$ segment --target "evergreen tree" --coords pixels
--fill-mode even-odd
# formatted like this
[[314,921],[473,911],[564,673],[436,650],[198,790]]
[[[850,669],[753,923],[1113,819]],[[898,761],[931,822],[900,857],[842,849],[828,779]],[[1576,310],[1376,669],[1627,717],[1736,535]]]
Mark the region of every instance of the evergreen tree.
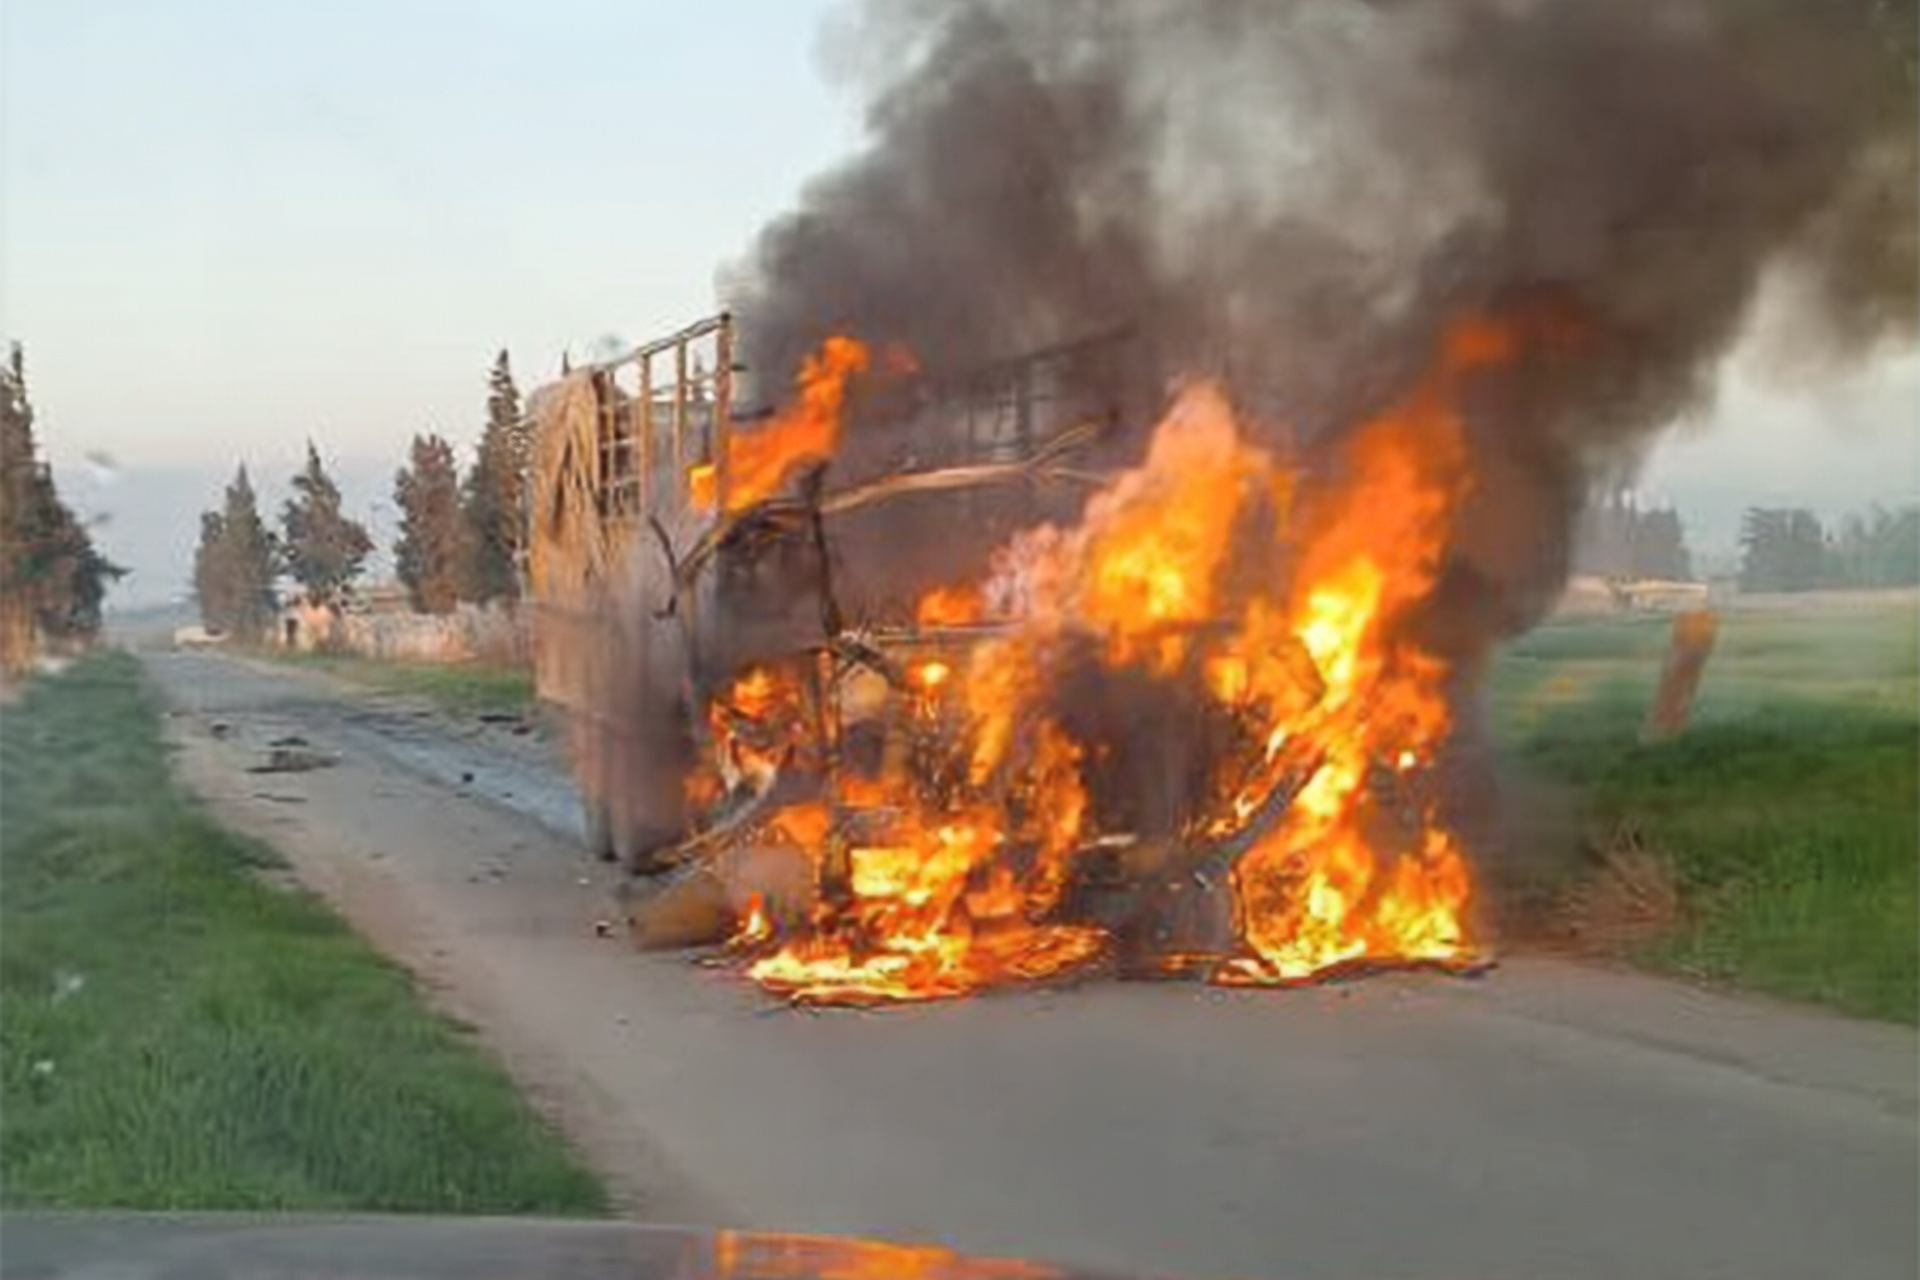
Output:
[[1685,542],[1684,531],[1678,512],[1671,508],[1658,508],[1644,513],[1636,513],[1631,532],[1633,572],[1637,578],[1673,581],[1684,581],[1691,578],[1691,558]]
[[26,394],[22,351],[16,343],[11,350],[7,368],[0,372],[0,667],[9,672],[23,668],[31,659],[35,642],[35,599],[42,570],[40,551],[44,505],[44,480],[33,434],[33,414]]
[[46,545],[49,571],[36,611],[36,620],[43,634],[60,639],[89,641],[96,637],[102,624],[105,597],[110,584],[125,576],[126,570],[104,558],[95,545],[89,531],[68,506],[56,497],[52,502],[50,526]]
[[498,430],[508,443],[507,452],[514,474],[516,503],[527,475],[531,460],[531,428],[525,418],[522,399],[512,374],[508,350],[503,348],[498,354],[489,376],[488,421],[489,429]]
[[1870,589],[1920,585],[1920,506],[1909,505],[1892,511],[1876,504],[1864,513],[1851,514],[1844,519],[1834,547],[1835,578],[1839,584]]
[[326,471],[316,447],[310,440],[306,467],[292,479],[293,496],[282,507],[282,529],[287,569],[304,590],[309,601],[324,608],[338,605],[372,551],[372,541],[363,525],[344,516],[340,491]]
[[109,584],[126,573],[99,553],[87,528],[59,496],[49,466],[40,458],[32,405],[27,388],[22,347],[15,342],[0,373],[0,664],[15,670],[31,656],[37,633],[60,639],[90,640],[99,630],[102,606]]
[[512,377],[507,351],[500,351],[489,378],[488,419],[464,485],[463,504],[467,536],[468,563],[464,597],[478,603],[518,599],[518,562],[524,539],[523,497],[529,449],[528,428],[522,420],[520,397]]
[[1820,521],[1807,509],[1750,508],[1743,517],[1741,544],[1743,553],[1739,579],[1741,590],[1763,592],[1796,592],[1816,589],[1830,582],[1830,553]]
[[200,538],[195,551],[193,570],[193,586],[203,625],[208,631],[225,632],[238,609],[222,511],[202,512]]
[[395,500],[402,513],[400,537],[395,547],[396,573],[407,589],[415,610],[442,615],[453,610],[460,593],[464,536],[459,477],[453,448],[438,435],[415,436],[410,447],[410,465],[396,473]]
[[273,622],[278,606],[274,583],[279,569],[279,547],[259,513],[257,499],[243,464],[226,490],[222,510],[202,515],[201,541],[195,556],[194,582],[205,626],[250,642],[263,638]]

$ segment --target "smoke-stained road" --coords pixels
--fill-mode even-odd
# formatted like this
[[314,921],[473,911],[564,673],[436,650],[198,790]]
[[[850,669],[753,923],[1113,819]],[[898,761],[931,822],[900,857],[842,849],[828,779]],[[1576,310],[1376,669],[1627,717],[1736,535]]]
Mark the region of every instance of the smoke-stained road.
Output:
[[[1897,1277],[1918,1270],[1915,1034],[1544,961],[1514,961],[1485,983],[1403,979],[1291,994],[1109,984],[873,1014],[775,1010],[733,978],[594,938],[601,871],[552,830],[566,822],[553,771],[437,736],[419,720],[368,712],[328,684],[203,655],[154,655],[148,665],[177,708],[185,771],[226,819],[275,841],[379,943],[417,968],[457,1012],[475,1021],[643,1215],[761,1227],[943,1239],[972,1250],[1197,1276],[1438,1278]],[[263,779],[242,771],[271,740],[292,730],[343,759],[335,768]]]

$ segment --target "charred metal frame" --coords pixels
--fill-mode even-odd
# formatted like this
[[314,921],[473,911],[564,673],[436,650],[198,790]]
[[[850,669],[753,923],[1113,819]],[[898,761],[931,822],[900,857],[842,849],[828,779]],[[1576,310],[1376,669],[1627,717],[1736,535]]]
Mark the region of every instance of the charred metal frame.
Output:
[[[736,402],[738,365],[735,321],[730,312],[720,312],[611,358],[578,368],[593,381],[598,409],[594,471],[596,501],[601,518],[626,524],[686,501],[690,468],[712,465],[718,509],[725,510],[727,441],[734,429],[764,414],[742,412]],[[1023,353],[958,373],[928,378],[917,398],[922,409],[954,412],[958,424],[957,460],[967,463],[995,463],[1027,456],[1063,424],[1049,419],[1065,406],[1078,421],[1096,416],[1088,405],[1067,405],[1066,388],[1104,362],[1114,366],[1129,359],[1135,332],[1131,325]],[[1120,414],[1116,403],[1107,416]]]
[[[1068,456],[1102,435],[1102,421],[1086,422],[1085,407],[1062,393],[1076,385],[1095,385],[1085,361],[1120,357],[1115,347],[1130,334],[1123,329],[1034,351],[950,378],[928,378],[913,397],[920,409],[940,412],[937,423],[915,415],[911,427],[933,427],[964,451],[965,465],[894,474],[850,489],[824,493],[816,471],[795,496],[770,499],[745,512],[727,514],[727,456],[731,432],[756,415],[742,415],[736,403],[738,365],[733,317],[724,311],[609,359],[572,370],[591,380],[596,415],[590,484],[598,519],[616,527],[650,523],[677,586],[666,616],[655,621],[697,634],[702,592],[695,584],[703,569],[727,570],[731,546],[763,525],[775,538],[799,532],[823,562],[830,560],[823,520],[902,493],[954,492],[1012,484],[1086,484],[1101,477],[1067,467]],[[903,637],[849,633],[829,579],[820,582],[824,644],[793,655],[810,666],[820,740],[829,764],[824,785],[836,816],[842,816],[838,752],[843,730],[837,694],[844,676],[855,666],[887,667],[883,651],[900,642],[961,641],[962,635]],[[687,506],[692,467],[711,466],[717,519],[693,547],[672,547],[659,520]],[[710,826],[665,860],[682,861],[724,837]],[[687,695],[692,707],[701,703],[698,672],[689,670]],[[828,892],[844,884],[845,866],[828,875]],[[1082,418],[1066,430],[1052,419],[1069,412]],[[749,816],[737,814],[719,824],[722,830]],[[596,718],[597,709],[575,706],[574,712]]]
[[[963,429],[963,461],[1002,461],[1030,454],[1057,423],[1049,423],[1048,412],[1058,412],[1073,384],[1104,363],[1118,364],[1131,356],[1126,349],[1136,336],[1133,326],[1120,326],[1076,339],[1028,351],[949,376],[931,379],[926,402],[932,406],[956,406]],[[1086,417],[1090,406],[1070,406],[1074,417]]]
[[716,493],[725,505],[727,443],[734,421],[735,357],[734,320],[724,311],[613,358],[584,367],[595,388],[599,419],[596,435],[595,492],[602,518],[625,523],[686,500],[688,468],[704,465],[714,467]]

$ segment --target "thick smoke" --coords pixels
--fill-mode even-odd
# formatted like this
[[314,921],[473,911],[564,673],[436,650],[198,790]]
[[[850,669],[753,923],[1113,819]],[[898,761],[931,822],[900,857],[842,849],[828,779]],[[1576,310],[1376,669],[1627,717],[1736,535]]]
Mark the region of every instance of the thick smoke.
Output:
[[1847,357],[1912,333],[1916,304],[1915,18],[1910,5],[1874,0],[1203,0],[888,0],[865,9],[848,46],[868,69],[870,148],[809,186],[797,210],[768,227],[726,288],[743,321],[750,367],[776,379],[831,330],[909,346],[928,370],[956,370],[1121,323],[1136,325],[1149,375],[1219,374],[1260,420],[1321,439],[1393,397],[1428,359],[1441,326],[1466,311],[1509,309],[1570,319],[1579,340],[1520,366],[1471,405],[1478,488],[1448,590],[1459,644],[1470,648],[1531,621],[1562,581],[1572,519],[1595,467],[1613,467],[1710,394],[1721,358],[1746,326],[1763,280],[1789,281],[1808,347]]

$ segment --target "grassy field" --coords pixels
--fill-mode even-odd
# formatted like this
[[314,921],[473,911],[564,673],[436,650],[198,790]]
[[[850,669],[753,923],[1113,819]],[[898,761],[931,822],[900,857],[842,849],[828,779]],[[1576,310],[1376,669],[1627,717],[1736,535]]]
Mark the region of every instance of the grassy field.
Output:
[[214,826],[170,779],[157,716],[130,657],[106,654],[32,686],[6,712],[0,761],[0,1192],[9,1206],[348,1210],[592,1214],[605,1210],[603,1191],[460,1028],[424,1009],[407,974],[378,957],[318,901],[260,876],[273,855]]
[[382,691],[422,697],[450,711],[463,714],[530,714],[535,701],[532,671],[522,668],[469,663],[384,662],[348,656],[275,652],[267,654],[274,660],[312,670],[319,670],[348,681]]
[[1658,678],[1670,623],[1657,617],[1552,623],[1527,637],[1501,658],[1491,688],[1492,723],[1507,749],[1542,774],[1578,787],[1601,827],[1630,822],[1664,865],[1680,895],[1681,919],[1665,937],[1635,947],[1637,958],[1676,971],[1821,1003],[1855,1014],[1914,1022],[1920,997],[1920,644],[1920,612],[1910,598],[1884,606],[1722,613],[1719,641],[1704,681],[1693,728],[1674,743],[1642,748],[1636,731]]

